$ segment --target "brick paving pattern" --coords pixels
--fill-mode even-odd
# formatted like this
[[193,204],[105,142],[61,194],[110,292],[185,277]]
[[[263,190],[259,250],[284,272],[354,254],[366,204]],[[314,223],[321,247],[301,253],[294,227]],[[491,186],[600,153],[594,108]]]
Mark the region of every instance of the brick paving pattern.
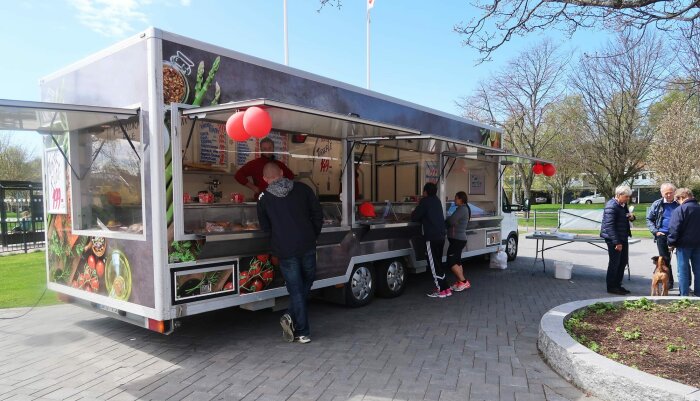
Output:
[[[432,281],[427,275],[410,276],[407,291],[397,299],[376,299],[364,308],[354,309],[314,300],[309,308],[313,342],[304,345],[283,343],[278,322],[280,312],[231,309],[183,319],[182,327],[168,337],[70,305],[40,308],[17,320],[0,320],[0,351],[4,357],[0,369],[0,400],[377,400],[458,400],[462,401],[593,400],[561,378],[543,362],[536,347],[538,327],[542,314],[556,305],[575,300],[609,296],[605,291],[606,253],[587,244],[573,244],[548,252],[546,256],[575,262],[574,276],[571,281],[554,279],[551,259],[544,275],[539,265],[533,268],[534,242],[522,238],[519,258],[505,270],[490,270],[483,258],[470,259],[465,268],[473,288],[446,299],[430,299],[425,296]],[[636,295],[648,295],[654,243],[647,239],[631,247],[632,281],[623,284]],[[0,317],[9,317],[23,310],[3,310]]]

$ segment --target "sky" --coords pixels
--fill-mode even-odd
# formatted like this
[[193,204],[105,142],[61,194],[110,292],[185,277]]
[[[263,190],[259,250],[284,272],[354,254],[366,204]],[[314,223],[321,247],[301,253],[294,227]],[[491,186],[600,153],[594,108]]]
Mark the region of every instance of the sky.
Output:
[[[39,79],[152,26],[181,35],[283,64],[284,58],[283,0],[18,0],[1,2],[0,13],[3,17],[0,31],[0,99],[40,101]],[[456,101],[471,94],[478,83],[506,66],[508,60],[547,37],[560,44],[564,52],[590,52],[602,46],[610,37],[603,32],[582,31],[570,38],[555,30],[514,39],[496,52],[492,61],[479,64],[476,50],[462,45],[463,37],[454,32],[454,26],[478,16],[478,11],[465,0],[422,1],[418,0],[376,0],[371,13],[371,90],[452,114],[460,114]],[[366,87],[366,0],[343,0],[341,8],[325,6],[319,13],[319,0],[287,0],[289,66],[361,87]],[[39,135],[34,133],[13,133],[11,140],[37,155],[41,149]]]

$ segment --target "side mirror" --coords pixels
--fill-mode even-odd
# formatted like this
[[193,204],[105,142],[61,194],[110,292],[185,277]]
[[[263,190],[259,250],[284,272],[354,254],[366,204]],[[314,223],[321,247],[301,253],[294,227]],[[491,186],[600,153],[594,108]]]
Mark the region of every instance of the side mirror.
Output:
[[522,211],[524,210],[522,206],[518,204],[506,204],[508,205],[503,205],[503,211],[504,213],[508,213]]

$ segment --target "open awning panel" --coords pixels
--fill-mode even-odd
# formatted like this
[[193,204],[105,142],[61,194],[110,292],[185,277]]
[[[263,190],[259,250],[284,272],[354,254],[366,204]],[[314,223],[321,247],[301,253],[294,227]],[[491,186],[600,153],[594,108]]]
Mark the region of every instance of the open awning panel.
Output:
[[0,99],[0,130],[25,131],[33,131],[46,134],[53,133],[60,134],[68,131],[89,128],[111,123],[138,115],[139,110],[135,109],[114,108],[42,102],[21,101]]
[[351,137],[369,138],[374,137],[392,137],[408,135],[417,135],[421,132],[412,129],[359,118],[351,115],[346,115],[319,110],[266,99],[257,99],[248,101],[234,102],[220,105],[184,110],[182,115],[193,118],[221,123],[225,123],[233,113],[255,106],[263,108],[269,113],[273,124],[273,129],[282,131],[316,135],[340,139]]

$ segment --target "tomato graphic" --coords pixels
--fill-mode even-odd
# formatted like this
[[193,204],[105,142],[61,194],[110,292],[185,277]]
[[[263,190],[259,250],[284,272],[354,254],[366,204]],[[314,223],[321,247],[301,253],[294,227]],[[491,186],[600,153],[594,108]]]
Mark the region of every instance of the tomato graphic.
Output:
[[98,259],[96,264],[95,267],[98,277],[102,278],[104,276],[104,272],[105,266],[104,262],[101,258],[99,259]]
[[262,268],[262,264],[259,260],[255,259],[253,259],[250,264],[250,268],[248,271],[249,277],[253,277],[259,274]]
[[261,291],[263,288],[264,287],[264,283],[259,279],[255,279],[252,284],[254,288],[254,292]]
[[262,262],[265,263],[269,260],[269,255],[265,254],[260,254],[262,255],[257,255],[257,259]]
[[272,269],[269,269],[262,272],[262,278],[266,284],[268,284],[272,281],[274,277],[274,273]]
[[92,254],[88,257],[87,262],[88,266],[92,269],[95,269],[96,265],[96,259],[95,255]]
[[273,266],[279,266],[279,261],[278,257],[274,256],[271,256],[270,261],[271,262]]
[[231,281],[228,282],[224,285],[223,290],[232,290],[233,288],[233,282],[229,282]]
[[239,285],[240,287],[244,287],[248,280],[248,272],[246,271],[242,271],[244,272],[240,272],[239,277]]

